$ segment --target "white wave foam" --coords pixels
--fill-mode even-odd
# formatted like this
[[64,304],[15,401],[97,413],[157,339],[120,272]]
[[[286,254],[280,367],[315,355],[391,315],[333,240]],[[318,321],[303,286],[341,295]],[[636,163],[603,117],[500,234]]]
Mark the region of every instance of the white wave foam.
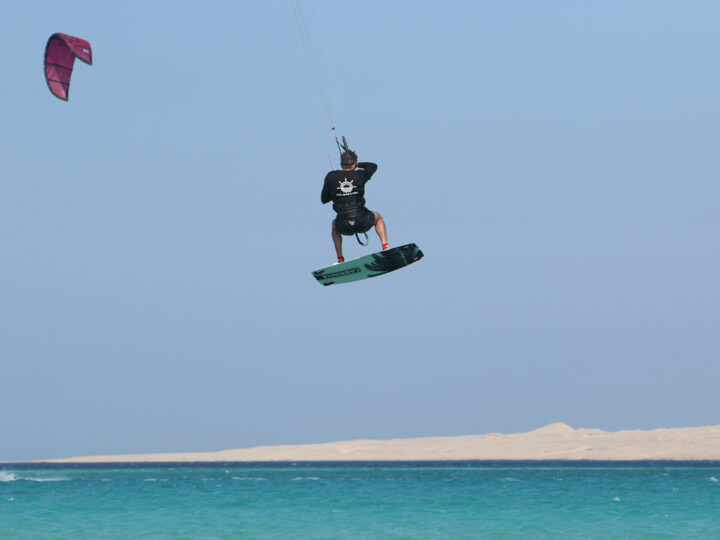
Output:
[[31,477],[17,476],[13,473],[2,471],[0,471],[0,482],[26,481],[37,482],[52,482],[67,481],[71,478],[61,477]]
[[4,471],[0,471],[0,482],[9,482],[16,481],[17,479],[14,474],[15,473],[9,473]]
[[615,501],[619,501],[621,500],[620,498],[616,496],[617,497],[615,497],[611,500]]
[[71,478],[59,477],[30,477],[26,478],[18,478],[20,479],[35,482],[54,482],[69,481]]
[[710,477],[710,480],[713,482],[718,482],[718,479],[714,477]]
[[311,480],[320,480],[320,478],[318,477],[295,477],[297,478],[293,478],[292,481]]

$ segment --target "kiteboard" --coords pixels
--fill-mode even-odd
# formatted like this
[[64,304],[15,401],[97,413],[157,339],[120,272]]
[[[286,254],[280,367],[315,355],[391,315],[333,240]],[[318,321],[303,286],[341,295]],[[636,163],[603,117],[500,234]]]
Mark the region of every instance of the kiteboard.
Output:
[[421,259],[423,254],[416,244],[411,243],[372,254],[317,270],[311,272],[318,282],[325,286],[361,280],[385,274],[408,265]]

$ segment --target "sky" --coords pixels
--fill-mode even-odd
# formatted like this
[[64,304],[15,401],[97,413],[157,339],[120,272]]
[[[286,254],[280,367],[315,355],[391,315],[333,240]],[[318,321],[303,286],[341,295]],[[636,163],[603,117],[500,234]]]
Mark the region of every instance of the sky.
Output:
[[[208,451],[266,445],[528,431],[554,422],[611,430],[720,425],[720,251],[718,247],[720,144],[719,4],[710,1],[504,2],[267,1],[145,2],[78,2],[14,2],[3,9],[4,63],[0,102],[0,460],[44,459],[101,454]],[[322,288],[310,273],[335,261],[330,232],[332,207],[319,203],[323,177],[338,162],[331,122],[363,160],[380,165],[366,192],[368,207],[384,215],[392,247],[415,241],[426,257],[407,268],[363,282]],[[42,57],[46,41],[54,31],[82,37],[93,45],[93,66],[76,62],[67,103],[52,97],[43,79]],[[376,235],[367,248],[346,237],[347,260],[381,249]]]

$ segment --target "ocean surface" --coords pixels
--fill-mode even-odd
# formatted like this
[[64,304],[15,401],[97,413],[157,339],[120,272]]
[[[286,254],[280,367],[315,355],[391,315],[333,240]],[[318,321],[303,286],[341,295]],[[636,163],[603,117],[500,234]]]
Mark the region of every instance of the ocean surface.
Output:
[[720,538],[720,462],[642,462],[638,463],[498,462],[354,463],[180,464],[152,464],[94,465],[0,464],[0,539],[102,539],[161,538],[210,539],[239,538],[286,539],[471,539],[483,538],[656,539]]

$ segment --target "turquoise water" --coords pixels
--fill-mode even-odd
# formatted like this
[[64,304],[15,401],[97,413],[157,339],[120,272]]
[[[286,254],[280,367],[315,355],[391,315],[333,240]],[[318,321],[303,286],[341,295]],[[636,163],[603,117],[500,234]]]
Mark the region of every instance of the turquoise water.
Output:
[[720,538],[720,463],[688,464],[662,464],[492,463],[472,462],[468,463],[322,464],[247,464],[84,466],[27,466],[0,465],[0,538],[25,539],[62,538],[149,538],[388,539],[561,538],[565,539],[610,538]]

